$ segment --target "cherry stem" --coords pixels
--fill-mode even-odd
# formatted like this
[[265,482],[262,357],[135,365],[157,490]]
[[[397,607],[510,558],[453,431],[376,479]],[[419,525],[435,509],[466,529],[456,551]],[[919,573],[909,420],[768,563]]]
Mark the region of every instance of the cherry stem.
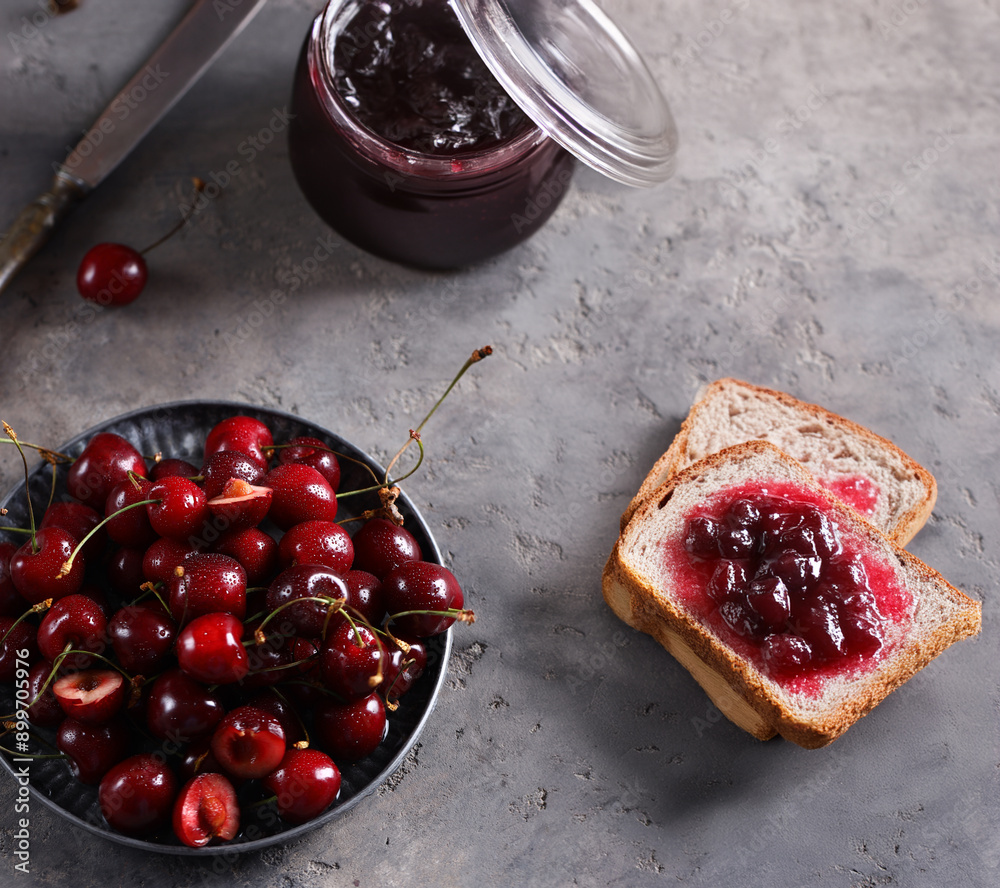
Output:
[[36,540],[36,526],[33,512],[33,508],[29,484],[30,481],[27,460],[22,447],[13,429],[4,421],[2,426],[7,437],[14,443],[21,457],[24,469],[25,479],[25,490],[29,514],[30,538],[32,554],[36,554],[39,550]]
[[[52,450],[43,446],[24,441],[19,441],[20,445],[37,451],[42,458],[51,464],[73,464],[77,459],[64,453]],[[15,443],[14,441],[0,438],[0,443]]]
[[455,618],[458,622],[471,623],[475,623],[475,616],[474,612],[470,610],[449,608],[445,610],[412,610],[400,612],[389,616],[389,622],[394,621],[401,617],[412,615],[431,615],[450,616]]
[[303,733],[306,746],[310,744],[310,736],[303,719],[299,714],[297,707],[291,706],[287,698],[277,687],[273,687],[272,690],[276,696],[284,702],[289,708],[292,713],[295,717]]
[[10,526],[0,525],[0,530],[9,532],[31,534],[31,528],[25,528]]
[[246,805],[244,807],[248,809],[252,809],[266,805],[277,801],[277,795],[274,795]]
[[473,352],[463,365],[441,396],[420,423],[415,430],[410,430],[410,436],[387,466],[384,483],[388,484],[390,472],[395,464],[412,442],[414,440],[420,441],[420,432],[465,373],[473,364],[477,363],[492,354],[493,348],[488,345]]
[[149,499],[127,505],[107,516],[103,519],[81,539],[61,568],[56,578],[63,578],[71,572],[75,558],[91,537],[104,525],[114,518],[129,510],[142,506],[162,503],[161,499]]
[[410,658],[404,660],[389,687],[384,690],[384,694],[387,707],[390,707],[390,711],[394,711],[398,706],[398,702],[390,703],[389,696],[394,686],[400,679],[407,668],[416,662],[416,658]]
[[170,609],[159,593],[159,589],[160,583],[154,584],[148,581],[147,581],[140,585],[140,589],[145,593],[136,600],[136,604],[148,595],[147,594],[153,594],[167,613],[170,614]]
[[52,480],[48,502],[46,506],[46,511],[50,508],[53,502],[57,484],[57,472],[58,472],[56,463],[52,462],[50,464],[51,468]]
[[62,753],[54,754],[36,754],[17,752],[0,745],[0,751],[10,754],[19,758],[26,758],[35,760],[46,759],[67,759],[66,755]]
[[[194,214],[194,208],[195,200],[187,209],[187,212],[183,213],[180,221],[166,234],[144,249],[140,251],[140,255],[145,255],[172,237],[185,226],[188,221]],[[194,182],[195,194],[201,193],[205,187],[205,183],[199,178],[195,177],[193,181]]]
[[[254,638],[257,644],[265,644],[266,638],[264,631],[265,626],[279,613],[286,608],[296,603],[311,601],[324,603],[330,606],[333,611],[341,610],[347,599],[315,596],[309,596],[289,600],[283,603],[273,610],[261,623],[254,632]],[[331,607],[336,604],[336,608]]]
[[36,604],[31,607],[26,611],[20,614],[4,634],[2,639],[0,639],[0,649],[1,651],[8,637],[15,627],[28,616],[34,613],[41,613],[48,609],[53,604],[53,599],[50,598]]

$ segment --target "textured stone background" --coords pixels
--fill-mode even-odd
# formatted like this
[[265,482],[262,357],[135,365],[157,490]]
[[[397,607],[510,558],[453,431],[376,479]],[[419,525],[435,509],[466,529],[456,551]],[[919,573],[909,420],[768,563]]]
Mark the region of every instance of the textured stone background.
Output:
[[[451,679],[416,753],[396,781],[344,819],[294,844],[212,868],[132,853],[79,834],[35,805],[31,876],[3,875],[9,884],[334,886],[515,885],[993,885],[1000,857],[996,586],[998,513],[998,129],[997,2],[855,0],[820,5],[758,0],[713,4],[630,0],[609,6],[638,42],[671,101],[683,142],[676,177],[646,193],[619,188],[584,170],[551,223],[528,244],[484,266],[450,276],[405,270],[342,244],[258,327],[253,311],[327,234],[294,185],[281,135],[250,164],[239,146],[287,104],[294,59],[318,0],[272,0],[237,43],[62,229],[0,301],[0,411],[26,438],[56,444],[104,417],[173,398],[232,398],[285,408],[328,426],[376,454],[391,452],[473,348],[491,341],[497,355],[474,371],[429,428],[427,469],[409,484],[480,619],[458,631]],[[984,604],[984,634],[951,650],[827,750],[808,752],[783,742],[757,743],[718,717],[699,688],[654,642],[619,623],[600,601],[599,577],[625,504],[677,428],[698,384],[727,373],[779,387],[843,413],[896,441],[939,477],[938,507],[911,549]],[[0,11],[0,226],[47,183],[50,167],[169,29],[187,3],[91,0],[18,41],[35,0],[5,0]],[[85,317],[72,283],[79,257],[100,239],[148,243],[171,225],[188,176],[220,170],[235,157],[242,173],[183,234],[152,255],[150,288],[130,309]],[[0,849],[10,854],[13,787],[0,786]],[[6,449],[0,456],[2,487],[17,482],[18,466]]]

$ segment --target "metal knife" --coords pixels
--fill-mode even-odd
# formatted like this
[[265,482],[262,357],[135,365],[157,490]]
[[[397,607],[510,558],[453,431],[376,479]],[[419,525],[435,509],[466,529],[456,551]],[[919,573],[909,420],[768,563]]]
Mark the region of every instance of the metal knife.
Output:
[[58,222],[73,206],[106,178],[150,130],[185,93],[250,21],[267,0],[196,0],[183,19],[147,61],[111,102],[62,164],[54,164],[56,172],[50,188],[22,210],[0,244],[0,293],[4,290],[20,269],[43,245]]

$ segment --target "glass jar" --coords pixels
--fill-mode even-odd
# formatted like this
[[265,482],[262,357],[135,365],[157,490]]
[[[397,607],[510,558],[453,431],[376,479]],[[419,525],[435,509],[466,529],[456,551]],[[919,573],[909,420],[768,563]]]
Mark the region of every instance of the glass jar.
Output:
[[446,155],[418,152],[389,141],[361,123],[336,87],[334,56],[337,41],[366,0],[331,0],[310,28],[296,70],[288,138],[291,161],[298,184],[317,213],[346,239],[377,255],[415,267],[453,269],[488,259],[526,240],[546,222],[567,192],[575,158],[531,121],[508,132],[495,144],[481,150],[459,148]]

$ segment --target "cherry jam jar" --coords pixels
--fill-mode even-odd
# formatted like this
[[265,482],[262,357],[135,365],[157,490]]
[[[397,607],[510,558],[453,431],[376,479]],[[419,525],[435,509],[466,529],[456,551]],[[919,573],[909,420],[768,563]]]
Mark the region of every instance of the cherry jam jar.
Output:
[[289,143],[292,167],[300,188],[318,214],[342,236],[371,253],[414,267],[454,269],[488,259],[526,240],[546,222],[566,194],[575,159],[515,105],[479,57],[446,0],[332,0],[313,23],[300,56],[294,81]]

